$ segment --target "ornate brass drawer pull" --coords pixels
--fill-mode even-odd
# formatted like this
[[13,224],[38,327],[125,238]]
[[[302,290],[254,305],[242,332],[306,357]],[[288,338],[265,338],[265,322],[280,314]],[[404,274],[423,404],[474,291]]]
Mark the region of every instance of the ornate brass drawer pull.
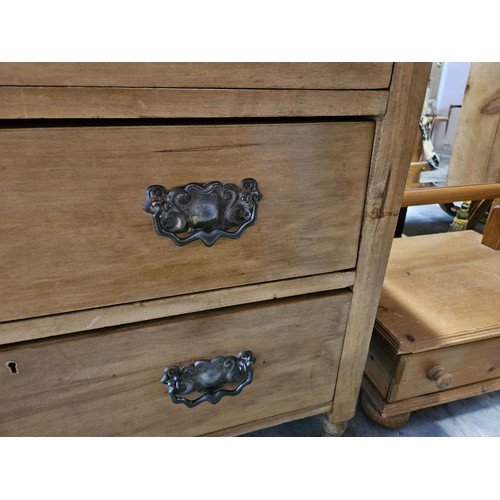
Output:
[[[198,360],[186,366],[181,369],[177,366],[166,367],[161,382],[168,386],[168,392],[173,402],[177,404],[182,403],[191,408],[196,406],[205,401],[215,404],[224,396],[237,396],[245,386],[249,385],[253,379],[253,365],[255,358],[251,350],[243,350],[236,356],[220,356],[207,360]],[[196,391],[204,394],[196,399],[189,399],[181,397]],[[235,389],[231,390],[222,389],[223,384],[240,383]]]
[[[160,235],[169,237],[178,245],[182,246],[199,239],[207,246],[211,246],[221,237],[225,237],[235,239],[240,237],[244,229],[255,222],[258,202],[263,198],[254,179],[248,178],[242,180],[239,187],[234,184],[223,184],[217,181],[204,184],[193,183],[168,190],[160,185],[150,185],[146,191],[146,199],[142,208],[153,217],[156,232]],[[184,237],[179,236],[184,233],[188,235]]]

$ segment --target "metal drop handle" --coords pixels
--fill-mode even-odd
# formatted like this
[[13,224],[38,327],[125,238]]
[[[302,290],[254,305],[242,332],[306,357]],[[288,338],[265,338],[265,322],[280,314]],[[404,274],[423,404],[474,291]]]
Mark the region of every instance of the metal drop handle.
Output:
[[[206,401],[212,404],[217,404],[224,396],[237,396],[253,379],[253,366],[255,358],[251,350],[243,350],[236,356],[220,356],[207,360],[199,360],[187,365],[181,369],[177,366],[166,367],[161,382],[168,386],[168,392],[174,404],[184,404],[190,408],[194,407]],[[203,395],[195,399],[190,399],[182,397],[193,392],[203,393]],[[223,385],[229,383],[239,383],[237,387],[231,390],[223,389]]]
[[150,185],[146,191],[146,199],[143,205],[143,210],[152,215],[155,229],[158,235],[170,237],[177,245],[182,246],[199,239],[207,246],[211,246],[221,237],[233,239],[239,238],[246,227],[254,223],[256,219],[258,203],[262,198],[255,179],[248,178],[242,180],[239,186],[232,184],[226,184],[216,181],[205,184],[192,183],[168,190],[161,185]]

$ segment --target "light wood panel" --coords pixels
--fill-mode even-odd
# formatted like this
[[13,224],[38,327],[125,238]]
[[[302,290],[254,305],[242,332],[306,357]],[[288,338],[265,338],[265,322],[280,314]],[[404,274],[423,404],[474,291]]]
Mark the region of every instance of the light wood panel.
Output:
[[[256,306],[240,307],[111,329],[103,334],[83,334],[7,348],[0,351],[0,436],[79,436],[96,435],[147,436],[200,435],[304,409],[331,401],[351,295],[348,291],[299,299],[285,299]],[[164,387],[159,381],[166,365],[182,366],[197,359],[209,359],[218,355],[236,355],[241,349],[251,349],[256,357],[254,381],[237,396],[223,398],[216,406],[205,403],[191,409],[172,403]],[[12,375],[5,364],[13,361],[17,363],[18,374]]]
[[103,328],[122,324],[126,324],[238,305],[265,301],[350,287],[354,282],[355,271],[346,271],[267,283],[243,286],[147,301],[106,307],[27,319],[0,323],[0,345],[61,335],[75,332],[97,330],[104,332]]
[[[252,125],[228,125],[6,129],[0,131],[2,182],[0,186],[0,212],[3,222],[0,232],[0,292],[3,298],[0,307],[0,320],[4,321],[109,305],[351,269],[355,266],[374,127],[372,122],[341,122]],[[163,183],[168,189],[194,182],[219,181],[237,183],[247,177],[256,178],[264,197],[259,206],[257,221],[236,240],[221,239],[210,249],[198,241],[180,248],[168,238],[158,236],[154,230],[151,216],[142,210],[146,186]]]
[[386,91],[361,91],[265,90],[236,90],[152,89],[47,87],[0,87],[0,118],[5,119],[43,118],[47,119],[98,118],[219,118],[238,117],[242,118],[263,117],[275,117],[340,116],[379,115],[385,112],[388,94]]
[[349,419],[354,415],[369,347],[369,342],[374,322],[388,258],[395,230],[415,138],[431,65],[427,63],[395,63],[387,112],[378,126],[367,191],[356,278],[353,290],[353,298],[347,328],[331,417],[332,422],[341,422]]
[[452,154],[448,171],[448,185],[464,185],[494,182],[500,182],[500,62],[492,63],[471,63],[470,71],[466,88]]
[[253,62],[248,63],[234,62],[211,62],[207,63],[193,62],[170,63],[162,62],[79,62],[56,63],[52,62],[30,63],[9,62],[0,64],[0,85],[55,86],[80,86],[157,87],[232,88],[255,88],[338,89],[368,89],[387,88],[390,83],[393,63],[365,62],[346,63],[334,62],[329,63]]
[[500,259],[498,252],[481,244],[481,235],[472,230],[396,239],[393,244],[377,315],[377,324],[386,338],[399,353],[418,352],[500,335],[500,311],[497,295],[491,291],[500,289]]
[[368,379],[365,377],[363,380],[363,390],[369,394],[371,400],[383,417],[391,417],[405,414],[417,410],[451,402],[498,390],[500,390],[500,378],[488,380],[435,393],[428,394],[405,400],[389,403],[381,397],[381,396]]
[[450,389],[500,377],[500,336],[491,339],[424,352],[401,356],[391,389],[386,400],[392,402],[432,393],[444,391],[436,386],[436,382],[427,378],[427,372],[432,368],[439,365],[444,367],[446,373],[454,377]]

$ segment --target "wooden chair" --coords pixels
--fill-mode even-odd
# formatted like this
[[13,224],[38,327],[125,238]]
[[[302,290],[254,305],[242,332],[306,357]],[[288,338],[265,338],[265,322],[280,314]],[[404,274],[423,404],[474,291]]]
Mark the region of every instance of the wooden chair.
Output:
[[[366,413],[373,420],[389,428],[398,428],[408,421],[412,411],[500,389],[500,256],[497,251],[500,247],[500,199],[496,199],[492,205],[483,236],[476,232],[468,230],[395,239],[389,260],[363,380],[362,402]],[[500,183],[480,187],[438,188],[405,193],[404,204],[425,204],[500,196]]]

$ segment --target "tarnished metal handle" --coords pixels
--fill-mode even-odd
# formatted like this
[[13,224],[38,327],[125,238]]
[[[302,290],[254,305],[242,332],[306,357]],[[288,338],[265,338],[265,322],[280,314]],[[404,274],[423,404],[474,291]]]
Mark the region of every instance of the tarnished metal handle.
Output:
[[256,218],[258,203],[262,198],[255,179],[248,178],[242,180],[239,186],[232,184],[223,184],[217,181],[204,184],[193,183],[168,190],[160,185],[150,185],[146,191],[146,199],[143,205],[143,209],[152,216],[157,234],[170,237],[177,245],[182,246],[199,239],[207,246],[211,246],[221,237],[235,239],[240,237],[245,228],[254,223]]
[[[177,366],[166,367],[161,382],[168,386],[168,392],[173,402],[177,404],[181,403],[191,408],[196,406],[205,401],[215,405],[225,396],[237,396],[245,386],[249,385],[253,379],[253,366],[255,358],[251,350],[243,350],[236,356],[220,356],[207,360],[198,360],[186,366],[181,369]],[[205,393],[196,399],[190,399],[182,397],[193,392]],[[237,387],[231,390],[222,389],[223,384],[239,383]]]

